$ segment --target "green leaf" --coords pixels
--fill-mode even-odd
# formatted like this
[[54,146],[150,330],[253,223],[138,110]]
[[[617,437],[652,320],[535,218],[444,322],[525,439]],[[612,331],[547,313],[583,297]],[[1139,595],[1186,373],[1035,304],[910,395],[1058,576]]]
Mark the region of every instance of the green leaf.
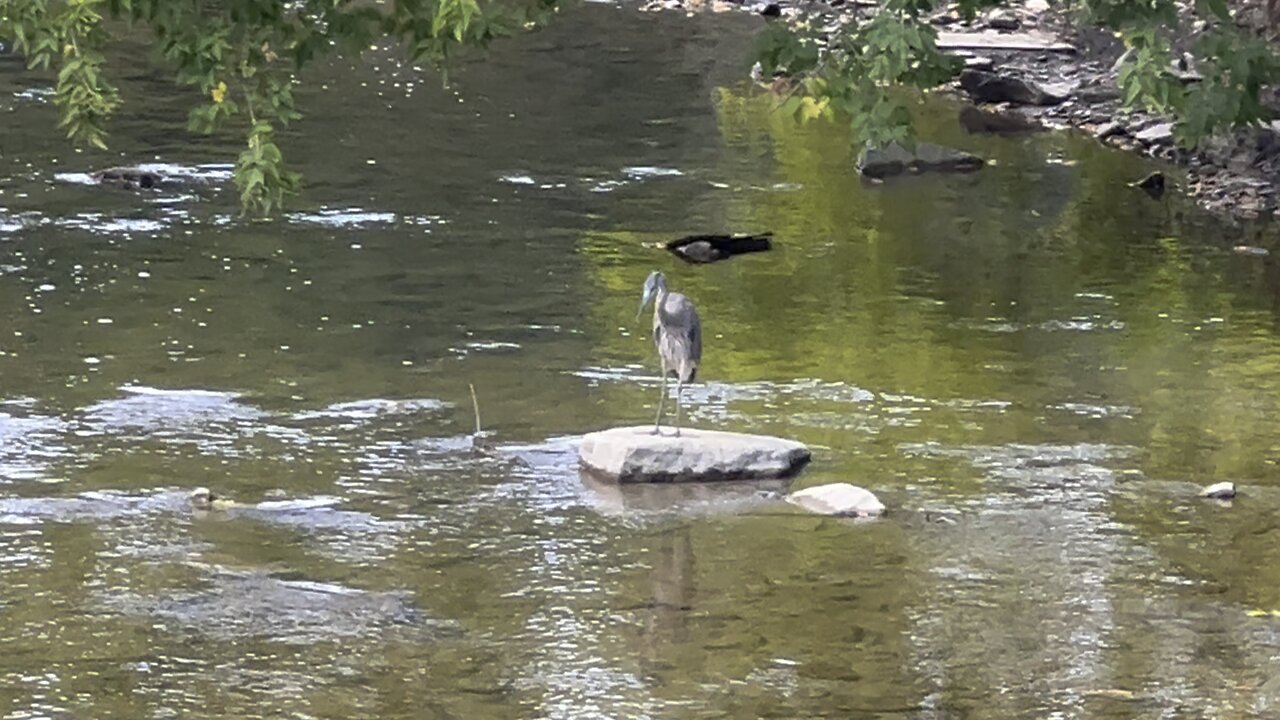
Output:
[[1223,22],[1229,22],[1231,19],[1230,11],[1225,0],[1196,0],[1195,5],[1197,13],[1204,16],[1211,17]]

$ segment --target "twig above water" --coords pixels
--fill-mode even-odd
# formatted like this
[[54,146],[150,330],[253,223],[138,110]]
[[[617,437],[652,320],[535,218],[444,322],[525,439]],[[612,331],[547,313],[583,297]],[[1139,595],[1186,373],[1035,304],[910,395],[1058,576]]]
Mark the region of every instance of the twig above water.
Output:
[[482,429],[477,397],[473,384],[469,383],[469,388],[473,406],[475,421],[475,436],[478,437],[482,435]]

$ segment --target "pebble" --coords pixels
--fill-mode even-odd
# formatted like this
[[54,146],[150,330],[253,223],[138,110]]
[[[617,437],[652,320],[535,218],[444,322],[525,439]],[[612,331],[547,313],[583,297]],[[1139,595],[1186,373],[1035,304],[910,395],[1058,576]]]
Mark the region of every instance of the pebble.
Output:
[[988,71],[994,69],[995,64],[992,58],[980,56],[964,57],[964,66],[968,68]]
[[1112,137],[1127,134],[1128,130],[1123,124],[1116,122],[1108,122],[1098,126],[1095,131],[1098,138],[1105,139]]

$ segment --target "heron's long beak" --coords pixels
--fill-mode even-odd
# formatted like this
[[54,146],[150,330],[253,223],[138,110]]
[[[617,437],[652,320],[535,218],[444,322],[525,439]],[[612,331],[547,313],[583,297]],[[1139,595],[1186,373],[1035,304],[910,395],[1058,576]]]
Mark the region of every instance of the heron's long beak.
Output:
[[646,289],[642,296],[641,303],[636,316],[636,321],[639,322],[645,309],[649,303],[652,297],[652,293]]

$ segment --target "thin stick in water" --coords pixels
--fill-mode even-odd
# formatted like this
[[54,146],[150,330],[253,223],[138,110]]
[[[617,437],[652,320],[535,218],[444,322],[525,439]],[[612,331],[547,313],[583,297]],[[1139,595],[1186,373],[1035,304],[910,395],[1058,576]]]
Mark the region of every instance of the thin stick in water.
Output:
[[475,418],[475,434],[478,436],[482,434],[480,414],[478,406],[478,402],[475,390],[474,385],[469,383],[470,394],[472,399]]

